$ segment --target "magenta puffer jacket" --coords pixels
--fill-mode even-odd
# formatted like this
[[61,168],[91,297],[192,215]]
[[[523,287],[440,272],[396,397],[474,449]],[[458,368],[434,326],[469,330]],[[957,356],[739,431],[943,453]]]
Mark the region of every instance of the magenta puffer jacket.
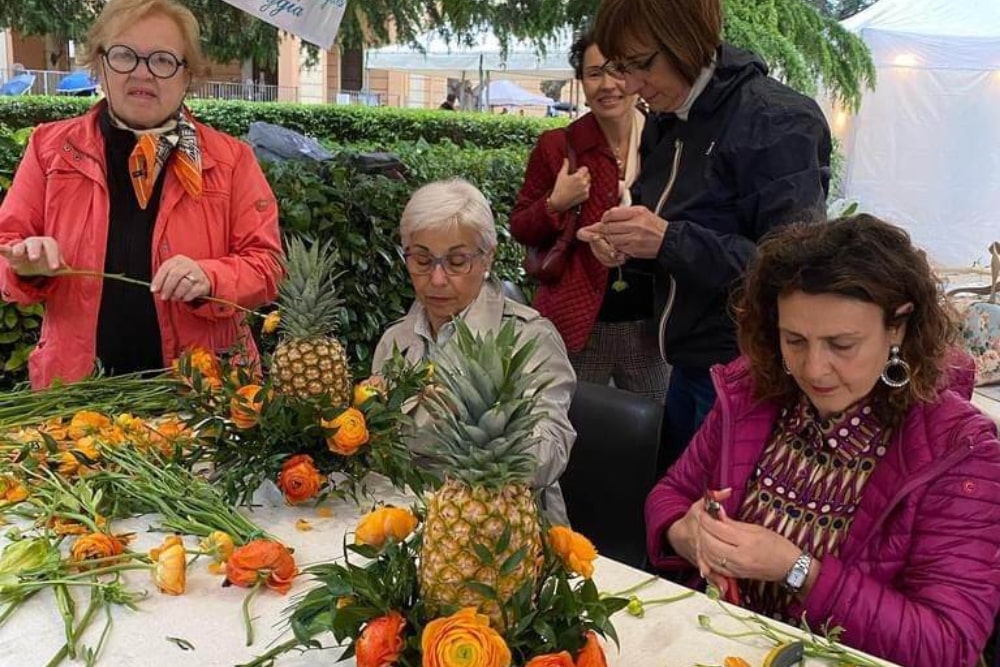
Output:
[[[915,406],[893,437],[891,446],[872,474],[838,557],[824,556],[819,577],[806,599],[789,612],[798,619],[803,614],[812,628],[843,626],[843,643],[908,667],[968,667],[975,665],[992,629],[1000,603],[1000,445],[994,424],[954,390],[944,390],[935,403]],[[733,488],[732,496],[723,504],[728,515],[735,515],[745,493],[746,483],[771,433],[778,414],[778,405],[754,400],[746,359],[711,369],[718,400],[685,453],[652,490],[646,502],[647,548],[654,566],[666,570],[685,570],[692,566],[672,552],[665,533],[707,489]],[[972,384],[962,377],[966,394]]]

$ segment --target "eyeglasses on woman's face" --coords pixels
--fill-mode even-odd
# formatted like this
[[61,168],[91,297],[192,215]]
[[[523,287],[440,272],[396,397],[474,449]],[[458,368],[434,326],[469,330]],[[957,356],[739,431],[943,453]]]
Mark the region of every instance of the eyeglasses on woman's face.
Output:
[[169,51],[161,50],[154,51],[145,56],[141,56],[133,48],[123,45],[114,45],[101,50],[101,54],[110,69],[121,74],[130,74],[138,67],[140,62],[144,62],[150,73],[156,78],[165,79],[172,78],[182,66],[186,66],[186,61],[179,58]]
[[619,80],[623,78],[618,72],[615,64],[610,61],[605,61],[604,65],[587,67],[583,71],[583,80],[590,82],[598,82],[607,75],[614,79]]
[[484,251],[480,250],[475,252],[451,252],[443,256],[437,256],[425,251],[404,252],[404,257],[408,270],[414,275],[430,275],[437,266],[441,266],[445,273],[452,276],[466,275],[470,273],[476,259],[484,255]]
[[660,53],[660,50],[656,50],[648,55],[639,56],[619,61],[609,61],[606,65],[609,72],[620,78],[642,72],[648,72],[651,68],[656,58]]

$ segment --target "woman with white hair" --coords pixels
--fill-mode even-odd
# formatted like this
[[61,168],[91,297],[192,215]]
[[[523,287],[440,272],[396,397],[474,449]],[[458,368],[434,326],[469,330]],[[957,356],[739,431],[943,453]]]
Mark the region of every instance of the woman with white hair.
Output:
[[[402,214],[400,232],[406,265],[417,297],[406,316],[390,326],[379,341],[374,355],[372,369],[376,375],[390,357],[395,345],[412,362],[425,359],[434,344],[444,344],[454,332],[454,318],[462,318],[474,333],[497,331],[506,321],[514,320],[523,340],[537,341],[533,362],[550,381],[540,392],[536,408],[546,414],[534,428],[538,439],[535,452],[538,464],[534,486],[542,491],[542,501],[546,514],[553,522],[568,523],[558,481],[567,463],[575,433],[568,419],[568,411],[575,387],[576,378],[561,338],[552,324],[533,309],[505,298],[497,281],[490,278],[490,269],[497,243],[494,219],[485,195],[467,181],[458,178],[426,184],[413,194]],[[429,418],[425,413],[416,415],[419,426]]]

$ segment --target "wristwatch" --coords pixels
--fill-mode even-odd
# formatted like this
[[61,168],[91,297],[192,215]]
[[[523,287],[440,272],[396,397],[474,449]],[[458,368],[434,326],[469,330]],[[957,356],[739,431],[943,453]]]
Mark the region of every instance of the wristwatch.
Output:
[[802,589],[807,579],[812,561],[812,556],[803,551],[786,574],[784,582],[785,589],[793,593],[799,593]]

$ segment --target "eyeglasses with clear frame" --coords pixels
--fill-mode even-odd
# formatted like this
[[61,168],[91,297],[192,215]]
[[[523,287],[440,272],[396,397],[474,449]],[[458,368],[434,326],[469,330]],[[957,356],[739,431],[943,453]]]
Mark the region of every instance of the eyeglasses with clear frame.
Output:
[[484,255],[484,251],[479,250],[475,252],[451,252],[443,256],[437,256],[425,251],[404,252],[403,256],[407,267],[412,275],[430,275],[439,265],[446,274],[452,276],[466,275],[470,273],[474,264],[474,260]]
[[614,79],[619,80],[623,78],[618,72],[614,63],[609,60],[602,65],[589,67],[583,70],[583,79],[589,81],[600,81],[606,74]]
[[614,62],[609,60],[605,65],[612,75],[620,78],[640,72],[647,72],[651,67],[656,57],[660,54],[661,50],[657,50],[645,57],[638,57],[623,61]]
[[106,49],[102,48],[100,52],[109,68],[120,74],[128,74],[134,72],[140,62],[145,62],[147,68],[154,77],[161,79],[168,79],[173,77],[182,66],[186,66],[187,62],[168,51],[162,50],[153,51],[146,56],[140,56],[133,48],[123,45],[112,45]]

